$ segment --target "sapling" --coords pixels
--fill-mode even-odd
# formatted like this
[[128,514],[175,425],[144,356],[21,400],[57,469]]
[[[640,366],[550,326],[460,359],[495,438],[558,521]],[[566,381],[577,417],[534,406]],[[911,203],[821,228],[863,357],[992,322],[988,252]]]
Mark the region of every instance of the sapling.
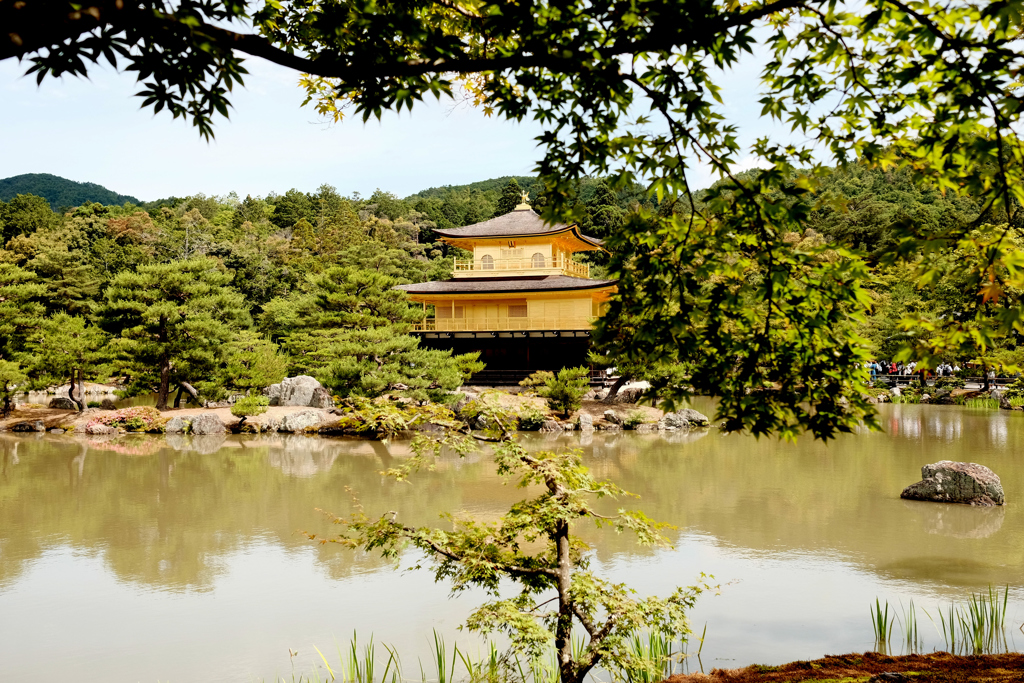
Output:
[[[481,587],[491,599],[474,610],[465,624],[472,631],[485,635],[499,631],[508,637],[512,655],[535,659],[554,641],[560,683],[580,683],[597,665],[612,670],[631,670],[650,665],[639,660],[629,638],[640,630],[672,639],[685,638],[689,631],[686,613],[707,585],[679,588],[666,598],[638,598],[632,588],[602,579],[590,569],[590,546],[574,535],[574,526],[587,522],[633,533],[643,546],[669,546],[658,525],[640,512],[621,509],[610,515],[599,513],[594,504],[598,499],[617,499],[628,494],[611,482],[596,480],[582,463],[580,451],[530,453],[514,439],[515,417],[494,403],[481,402],[489,432],[476,438],[492,442],[498,475],[515,480],[520,488],[540,487],[540,494],[514,504],[497,522],[483,522],[446,515],[452,529],[405,526],[395,510],[374,518],[358,507],[347,519],[328,515],[344,529],[337,537],[319,539],[373,552],[395,561],[408,544],[424,552],[438,580],[450,581],[453,593]],[[402,482],[419,470],[431,466],[443,447],[463,455],[472,449],[473,438],[452,431],[438,437],[418,436],[412,443],[413,456],[401,466],[381,473]],[[501,597],[502,581],[511,581],[519,590],[513,597]],[[584,641],[573,644],[574,628],[585,632]]]

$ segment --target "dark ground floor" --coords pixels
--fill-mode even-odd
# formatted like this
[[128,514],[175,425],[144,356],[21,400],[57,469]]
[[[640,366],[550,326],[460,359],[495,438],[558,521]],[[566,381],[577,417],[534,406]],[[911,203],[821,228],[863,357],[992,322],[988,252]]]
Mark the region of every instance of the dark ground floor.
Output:
[[485,370],[473,377],[472,381],[484,384],[515,384],[533,372],[540,370],[556,371],[568,367],[591,366],[587,359],[590,346],[590,336],[532,336],[517,332],[515,336],[496,336],[484,335],[469,337],[432,337],[422,336],[421,347],[437,349],[450,349],[457,354],[467,353],[476,351],[480,352],[480,360],[486,364]]

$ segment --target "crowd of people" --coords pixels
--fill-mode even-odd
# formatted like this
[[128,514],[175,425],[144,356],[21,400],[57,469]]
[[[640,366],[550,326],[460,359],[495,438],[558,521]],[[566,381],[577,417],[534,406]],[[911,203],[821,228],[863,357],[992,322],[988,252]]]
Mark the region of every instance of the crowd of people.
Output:
[[[872,360],[867,364],[867,368],[870,372],[873,379],[878,375],[913,375],[917,370],[918,363],[915,361],[911,361],[905,364],[901,362],[889,361],[876,361]],[[942,363],[935,369],[934,374],[939,377],[952,376],[956,373],[960,372],[961,368],[957,365],[952,365],[948,363]]]

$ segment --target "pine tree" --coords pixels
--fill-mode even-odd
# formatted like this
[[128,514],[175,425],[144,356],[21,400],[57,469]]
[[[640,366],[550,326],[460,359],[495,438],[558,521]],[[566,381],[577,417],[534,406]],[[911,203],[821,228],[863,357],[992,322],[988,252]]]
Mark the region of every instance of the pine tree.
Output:
[[69,397],[78,407],[79,412],[84,409],[84,379],[91,367],[95,366],[102,358],[108,336],[99,328],[88,324],[85,318],[71,315],[65,312],[59,312],[52,315],[42,323],[39,330],[30,341],[36,371],[53,377],[59,382],[69,378]]
[[503,189],[502,194],[497,203],[494,212],[495,217],[507,214],[514,210],[517,205],[522,202],[522,190],[516,179],[512,178],[508,182]]
[[268,339],[250,330],[243,330],[225,347],[225,363],[220,373],[220,382],[223,387],[245,393],[249,393],[263,389],[282,380],[286,375],[288,360],[280,352],[278,346]]
[[40,324],[45,309],[41,302],[46,293],[46,286],[40,282],[32,272],[8,263],[0,263],[0,359],[12,360],[12,355],[24,349],[25,337]]
[[93,303],[100,290],[101,279],[95,268],[84,260],[82,252],[69,250],[62,244],[60,248],[52,249],[39,254],[26,265],[39,275],[39,281],[46,286],[45,304],[49,313],[63,311],[75,315],[91,314]]
[[141,267],[135,272],[120,272],[106,291],[106,305],[102,313],[107,327],[119,334],[110,347],[121,354],[139,375],[159,372],[157,409],[165,410],[172,382],[188,388],[189,383],[212,375],[223,357],[225,344],[233,339],[237,330],[250,325],[249,311],[242,296],[228,286],[232,278],[214,259],[199,258]]
[[337,395],[375,397],[387,394],[404,396],[417,400],[444,401],[472,374],[483,369],[483,364],[477,361],[479,353],[452,356],[451,351],[420,349],[418,339],[408,334],[413,324],[423,318],[422,310],[410,305],[406,293],[393,288],[397,281],[381,273],[351,268],[334,267],[311,279],[311,294],[305,299],[306,311],[291,320],[298,327],[287,337],[284,346],[292,356],[294,371],[312,374]]
[[8,360],[0,360],[0,413],[5,416],[11,412],[13,396],[21,390],[20,385],[27,381],[27,376],[22,370],[21,366],[16,362]]

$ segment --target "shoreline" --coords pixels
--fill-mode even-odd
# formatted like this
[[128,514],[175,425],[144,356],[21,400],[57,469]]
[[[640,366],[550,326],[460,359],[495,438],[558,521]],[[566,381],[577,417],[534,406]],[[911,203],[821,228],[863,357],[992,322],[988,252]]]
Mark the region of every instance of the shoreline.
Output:
[[794,683],[802,681],[824,681],[858,683],[891,683],[917,681],[924,683],[1004,683],[1024,680],[1024,653],[1016,652],[1000,654],[974,655],[957,655],[940,651],[927,654],[891,656],[875,652],[854,653],[806,661],[796,661],[776,666],[754,665],[732,669],[713,669],[708,673],[676,674],[661,683]]
[[[358,414],[337,408],[317,408],[306,406],[269,406],[264,413],[243,419],[232,415],[230,407],[190,407],[158,411],[161,422],[158,429],[130,431],[103,426],[97,429],[96,421],[119,411],[90,408],[80,413],[72,410],[52,408],[15,408],[8,417],[0,418],[0,432],[31,433],[72,433],[92,436],[110,434],[143,433],[154,435],[179,434],[213,435],[220,434],[261,434],[284,433],[329,436],[347,435],[373,439],[377,436],[358,429],[362,425],[351,420]],[[628,429],[623,423],[627,415],[638,411],[643,417],[643,422],[630,431],[647,432],[689,430],[664,424],[665,412],[655,408],[626,403],[610,403],[588,400],[568,419],[547,409],[544,399],[503,393],[498,401],[515,412],[524,408],[536,409],[545,415],[541,428],[521,431],[567,432],[580,430],[579,419],[582,414],[588,416],[595,430],[615,431]],[[212,431],[193,431],[190,424],[200,417],[207,418],[213,426]],[[437,427],[428,421],[414,424],[409,431],[431,430]],[[478,428],[473,418],[463,418],[469,427]],[[606,419],[608,411],[614,412],[619,422]]]

